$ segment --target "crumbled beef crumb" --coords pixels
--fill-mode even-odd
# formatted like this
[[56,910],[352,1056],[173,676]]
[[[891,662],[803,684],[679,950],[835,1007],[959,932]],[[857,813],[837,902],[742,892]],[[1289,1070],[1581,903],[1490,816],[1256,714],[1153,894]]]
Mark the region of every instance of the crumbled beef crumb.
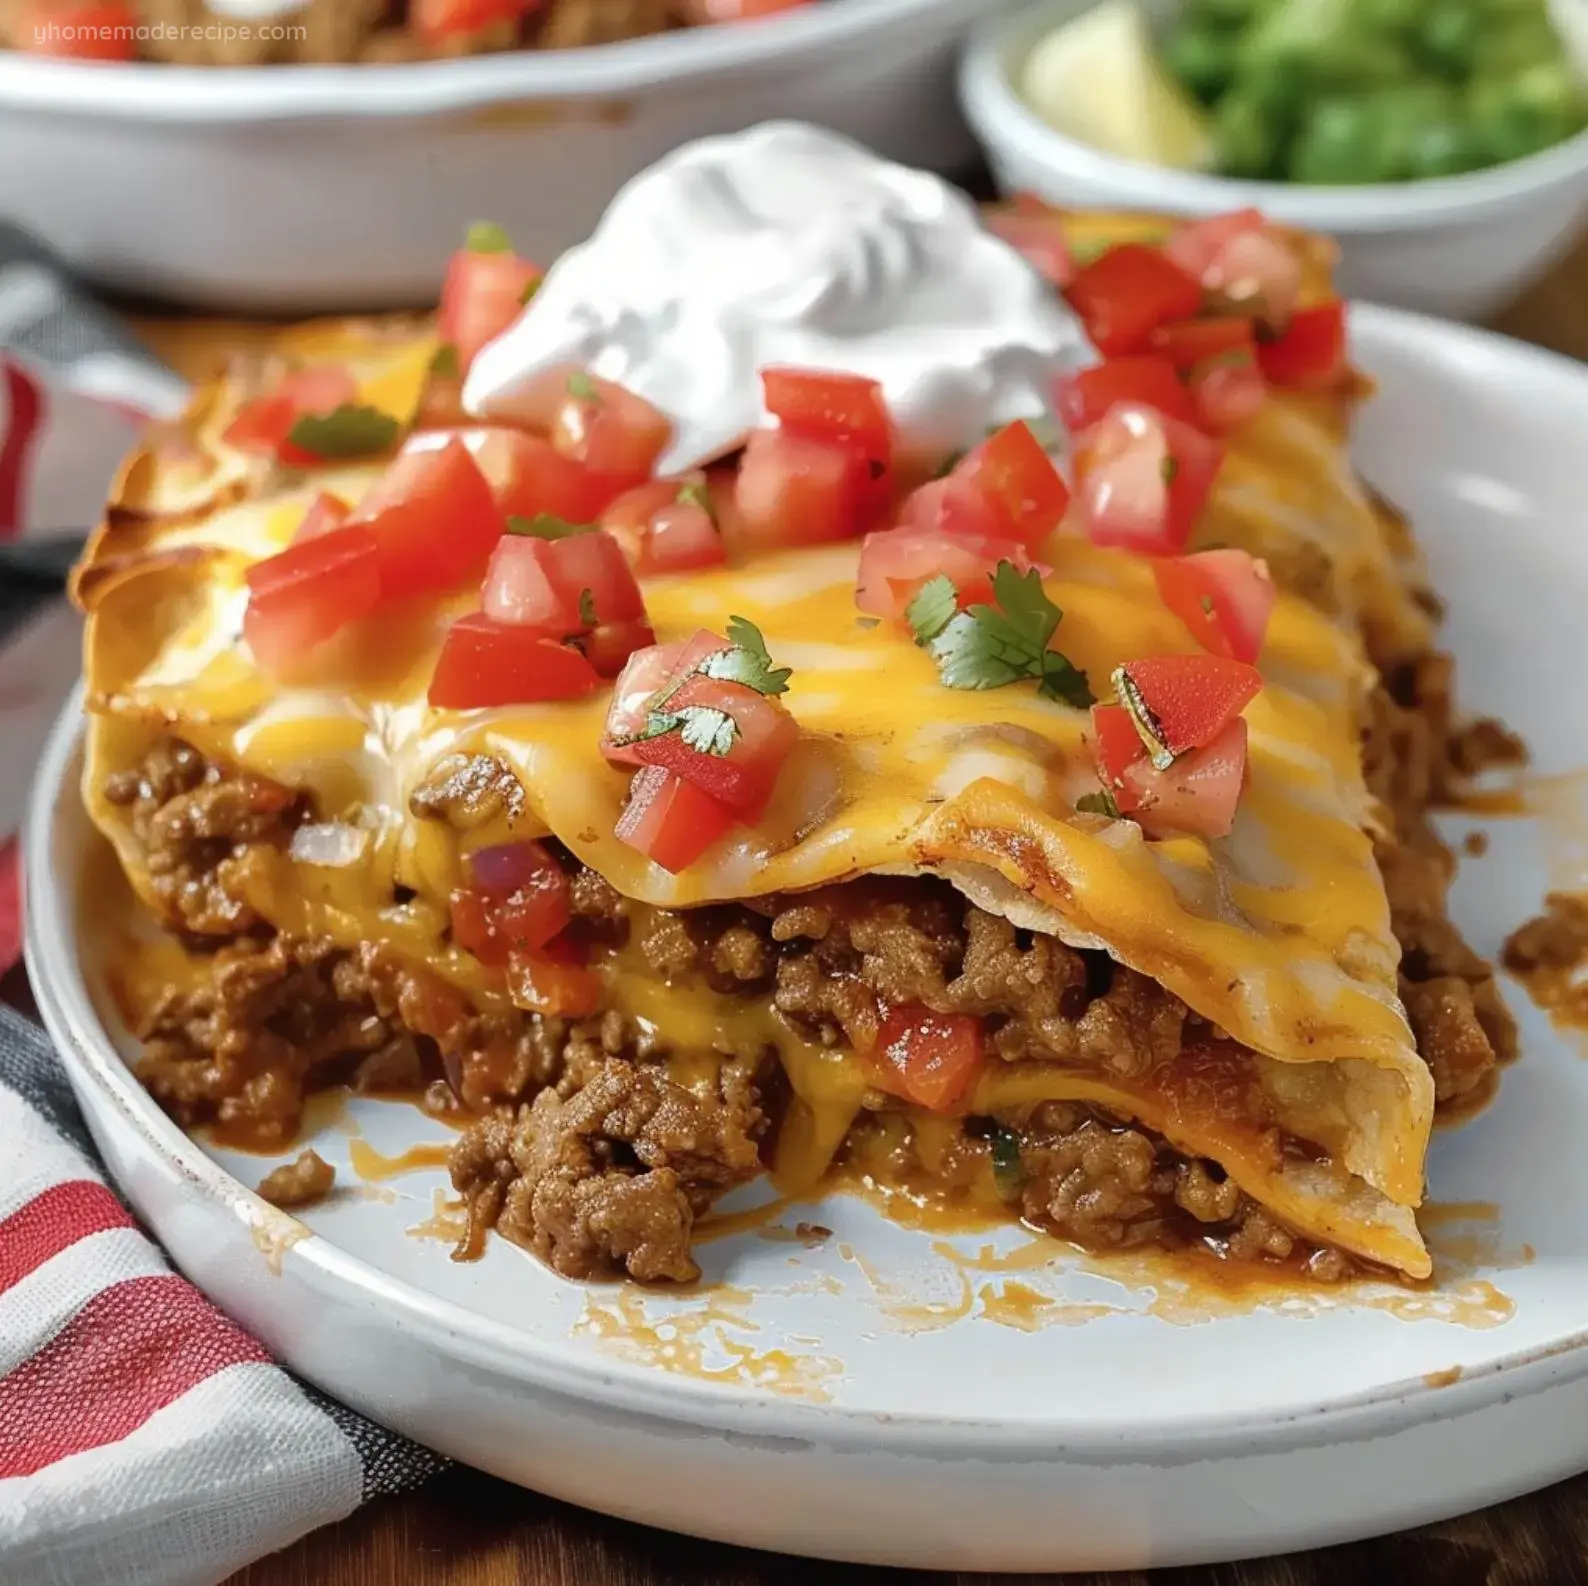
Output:
[[451,753],[442,758],[410,795],[409,808],[416,817],[446,821],[460,831],[470,831],[500,818],[512,823],[521,818],[527,805],[524,791],[514,772],[498,757],[485,754]]
[[112,775],[104,789],[109,803],[129,809],[133,832],[145,850],[149,884],[167,927],[191,936],[229,938],[265,925],[249,900],[264,885],[273,854],[286,846],[308,811],[304,799],[292,790],[250,772],[224,773],[179,739],[159,740],[136,770]]
[[1375,850],[1390,906],[1392,928],[1401,946],[1400,994],[1419,1049],[1434,1078],[1437,1105],[1446,1106],[1478,1093],[1491,1079],[1497,1067],[1514,1059],[1517,1051],[1515,1025],[1503,1002],[1492,965],[1473,950],[1448,919],[1447,896],[1456,863],[1426,817],[1430,803],[1458,792],[1466,770],[1453,759],[1458,738],[1451,725],[1451,670],[1446,657],[1429,656],[1396,669],[1370,699],[1363,764],[1368,785],[1383,806],[1387,826],[1375,839]]
[[1553,891],[1545,896],[1545,913],[1519,927],[1505,942],[1502,955],[1505,966],[1522,981],[1537,1003],[1561,1022],[1573,1025],[1588,1024],[1588,982],[1583,975],[1588,966],[1588,895]]
[[471,1218],[493,1223],[505,1236],[531,1249],[563,1276],[578,1278],[626,1273],[637,1281],[692,1281],[699,1273],[689,1249],[694,1218],[720,1193],[760,1172],[759,1141],[766,1122],[753,1069],[734,1062],[723,1064],[716,1096],[703,1096],[674,1082],[658,1067],[609,1057],[568,1097],[544,1089],[511,1126],[493,1119],[467,1132],[453,1151],[453,1182],[471,1205]]
[[295,1160],[274,1169],[260,1183],[257,1192],[267,1202],[284,1209],[304,1207],[322,1200],[332,1191],[336,1170],[311,1149],[302,1151]]

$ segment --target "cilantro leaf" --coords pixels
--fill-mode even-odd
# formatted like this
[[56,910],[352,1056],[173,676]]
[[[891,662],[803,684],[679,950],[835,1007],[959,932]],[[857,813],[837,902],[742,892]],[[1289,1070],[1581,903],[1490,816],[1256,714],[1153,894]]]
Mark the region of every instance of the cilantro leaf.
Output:
[[1067,704],[1079,709],[1088,709],[1097,702],[1085,673],[1059,652],[1050,650],[1043,655],[1041,679],[1038,692],[1043,697]]
[[544,281],[544,275],[537,275],[526,284],[520,295],[519,302],[521,306],[528,304],[538,292]]
[[480,221],[471,224],[466,234],[465,247],[468,252],[482,254],[512,252],[512,242],[504,228],[494,222]]
[[566,384],[567,392],[578,400],[591,401],[599,401],[599,393],[591,376],[583,371],[577,370],[569,374]]
[[584,523],[573,523],[554,514],[542,512],[531,518],[509,514],[506,525],[510,534],[550,540],[558,540],[594,531],[599,525]]
[[643,731],[625,742],[643,741],[660,737],[676,732],[687,746],[701,753],[719,757],[728,755],[738,735],[738,726],[732,717],[712,707],[688,704],[676,712],[657,709],[651,711]]
[[961,447],[950,451],[943,459],[933,474],[933,479],[942,479],[947,477],[965,458],[968,454],[968,448]]
[[676,499],[678,503],[693,505],[702,509],[715,525],[716,515],[707,485],[701,480],[688,480],[680,485]]
[[746,618],[731,616],[727,628],[729,648],[709,654],[697,668],[698,674],[747,686],[764,695],[776,696],[786,692],[791,669],[773,665],[760,630]]
[[719,710],[702,706],[687,706],[678,714],[681,720],[680,735],[685,744],[698,752],[721,757],[729,753],[739,732],[734,718]]
[[374,407],[344,404],[328,414],[302,414],[292,426],[287,437],[291,444],[322,459],[331,459],[363,456],[388,450],[396,441],[400,427],[396,419]]
[[1086,793],[1077,799],[1074,807],[1077,811],[1100,815],[1112,819],[1120,819],[1120,812],[1114,797],[1106,788],[1097,792]]
[[[917,635],[938,664],[941,681],[949,688],[976,690],[1000,687],[1024,679],[1037,680],[1042,696],[1080,707],[1094,702],[1085,674],[1060,653],[1048,649],[1063,613],[1045,594],[1035,568],[1022,572],[1008,561],[1000,561],[990,580],[995,604],[976,604],[943,620],[935,631]],[[932,588],[937,582],[953,587],[944,579],[931,581],[911,603],[908,613],[913,626],[920,619],[928,630],[944,616],[943,591]]]
[[581,590],[578,602],[578,612],[582,625],[587,628],[593,628],[597,623],[598,619],[593,591],[586,588]]
[[457,347],[451,343],[444,343],[439,347],[430,364],[429,371],[433,376],[443,379],[457,379],[461,377],[461,369]]
[[953,582],[943,575],[938,575],[924,583],[908,604],[905,615],[918,644],[926,645],[939,636],[956,614],[958,602],[958,594]]

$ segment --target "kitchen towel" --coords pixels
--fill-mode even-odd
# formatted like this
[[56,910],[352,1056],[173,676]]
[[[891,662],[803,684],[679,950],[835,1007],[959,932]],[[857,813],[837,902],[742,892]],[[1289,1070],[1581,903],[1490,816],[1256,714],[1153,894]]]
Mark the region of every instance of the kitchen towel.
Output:
[[[414,1487],[444,1461],[329,1400],[274,1364],[265,1349],[176,1273],[106,1181],[62,1070],[43,1031],[9,1008],[0,1007],[0,1584],[19,1586],[207,1586],[375,1496]],[[85,532],[95,523],[116,465],[143,423],[179,409],[184,386],[75,286],[33,241],[0,224],[0,552],[22,540]],[[76,671],[77,620],[60,597],[48,598],[0,651],[0,971],[11,967],[20,944],[16,833],[26,775]]]
[[412,1488],[441,1467],[442,1459],[349,1411],[291,1377],[248,1335],[171,1268],[106,1182],[63,1073],[42,1030],[15,1012],[0,1006],[0,1415],[0,1580],[24,1586],[211,1586],[248,1562],[348,1514],[370,1497]]

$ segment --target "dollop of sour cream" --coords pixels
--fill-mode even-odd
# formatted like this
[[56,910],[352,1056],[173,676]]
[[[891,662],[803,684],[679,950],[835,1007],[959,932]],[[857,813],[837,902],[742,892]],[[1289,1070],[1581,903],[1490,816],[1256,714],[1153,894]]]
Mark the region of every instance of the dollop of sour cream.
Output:
[[759,370],[776,364],[851,372],[878,380],[908,448],[931,454],[970,444],[996,423],[1045,414],[1055,365],[1092,359],[1079,324],[1014,249],[982,228],[974,203],[938,178],[881,159],[842,137],[799,123],[769,123],[735,136],[706,138],[678,149],[621,188],[591,239],[561,257],[516,322],[478,355],[467,377],[463,402],[476,417],[510,416],[515,398],[549,370],[571,364],[628,387],[671,417],[676,431],[659,471],[684,470],[730,451],[764,418]]

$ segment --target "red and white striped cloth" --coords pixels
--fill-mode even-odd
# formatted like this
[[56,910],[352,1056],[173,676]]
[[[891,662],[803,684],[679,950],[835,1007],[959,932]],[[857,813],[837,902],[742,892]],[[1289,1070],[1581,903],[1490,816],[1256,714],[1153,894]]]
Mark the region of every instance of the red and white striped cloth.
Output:
[[350,1512],[368,1498],[418,1485],[444,1462],[296,1382],[252,1339],[171,1268],[103,1179],[65,1079],[42,1031],[9,1009],[0,1008],[0,1422],[0,1579],[15,1586],[212,1586],[244,1564]]
[[[207,1586],[375,1496],[417,1485],[443,1464],[439,1458],[299,1384],[170,1266],[104,1179],[62,1070],[41,1029],[0,1006],[0,1586]],[[168,412],[181,386],[73,287],[35,246],[0,225],[0,541],[53,532],[84,532],[97,519],[113,470],[135,434],[135,408]],[[0,970],[12,967],[21,944],[16,832],[27,786],[49,725],[76,676],[79,641],[75,616],[54,599],[0,647]]]

